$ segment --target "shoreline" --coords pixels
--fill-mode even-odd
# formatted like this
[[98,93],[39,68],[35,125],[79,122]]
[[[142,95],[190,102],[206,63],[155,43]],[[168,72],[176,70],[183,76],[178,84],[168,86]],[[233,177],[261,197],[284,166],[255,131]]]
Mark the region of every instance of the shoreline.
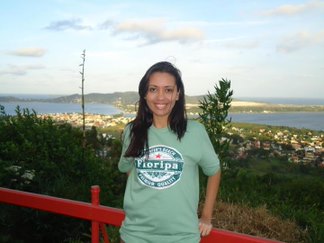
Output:
[[[324,105],[291,105],[269,104],[268,103],[233,101],[228,113],[241,114],[253,114],[298,113],[320,113],[324,112]],[[57,114],[78,113],[82,113],[81,108],[81,104],[69,102],[67,103],[41,102],[0,102],[0,106],[4,106],[6,111],[9,115],[14,113],[15,109],[19,106],[21,110],[26,108],[32,111],[33,109],[39,114]],[[120,105],[104,103],[85,103],[86,113],[90,114],[114,115],[122,114],[128,116],[133,116],[135,113],[135,105]],[[188,115],[198,115],[201,111],[198,104],[194,104],[186,104],[186,110]],[[48,109],[48,105],[53,106],[59,106],[54,109],[56,111],[43,111]],[[109,107],[113,110],[111,113],[107,114]],[[98,110],[95,112],[91,112],[91,110]],[[65,109],[66,106],[70,106],[69,108]],[[80,110],[76,109],[80,106]]]
[[[296,111],[288,111],[282,110],[272,111],[261,109],[256,105],[256,109],[249,109],[236,111],[230,110],[228,116],[228,118],[232,120],[233,123],[249,123],[279,126],[283,126],[299,128],[303,128],[320,131],[324,131],[324,111],[313,111],[315,110],[307,111],[302,110]],[[134,107],[118,107],[105,104],[107,105],[94,105],[96,106],[89,105],[86,109],[85,113],[88,118],[96,115],[98,119],[115,118],[133,119],[135,116]],[[34,108],[37,115],[58,116],[72,115],[77,116],[77,115],[82,116],[81,106],[77,104],[70,105],[66,104],[62,104],[58,105],[54,104],[50,105],[46,104],[37,104],[40,106]],[[199,110],[188,109],[187,112],[188,119],[194,119],[199,117]],[[7,115],[14,116],[16,115],[15,108],[15,104],[11,104],[11,107],[5,105],[5,111]],[[32,114],[33,111],[30,106],[24,106],[28,104],[21,104],[20,109],[22,114],[24,108],[28,108]]]

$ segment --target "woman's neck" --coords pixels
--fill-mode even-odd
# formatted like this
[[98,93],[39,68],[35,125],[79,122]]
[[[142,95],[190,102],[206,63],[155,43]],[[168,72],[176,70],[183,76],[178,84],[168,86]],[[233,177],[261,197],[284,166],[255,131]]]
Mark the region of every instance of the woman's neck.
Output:
[[168,126],[168,120],[164,118],[153,118],[153,124],[155,128],[164,128]]

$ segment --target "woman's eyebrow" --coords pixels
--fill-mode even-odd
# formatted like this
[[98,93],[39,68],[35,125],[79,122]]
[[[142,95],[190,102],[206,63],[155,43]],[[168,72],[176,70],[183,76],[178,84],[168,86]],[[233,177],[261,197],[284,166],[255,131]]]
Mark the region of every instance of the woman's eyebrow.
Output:
[[177,86],[175,85],[169,85],[161,86],[153,84],[148,85],[151,87],[153,86],[154,87],[165,87],[172,88]]

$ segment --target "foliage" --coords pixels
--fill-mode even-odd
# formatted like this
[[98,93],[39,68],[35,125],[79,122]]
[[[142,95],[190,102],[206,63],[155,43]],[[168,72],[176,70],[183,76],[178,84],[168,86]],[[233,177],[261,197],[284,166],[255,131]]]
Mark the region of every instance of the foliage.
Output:
[[220,158],[222,169],[230,168],[228,154],[229,149],[230,141],[226,136],[226,129],[230,126],[231,119],[228,119],[228,113],[231,106],[233,92],[234,91],[230,90],[231,86],[231,81],[222,78],[219,82],[219,86],[217,85],[214,86],[215,90],[214,94],[209,93],[203,99],[200,103],[199,107],[203,110],[199,115],[202,123],[204,124],[208,134],[216,152]]
[[[35,112],[31,112],[27,109],[21,110],[17,106],[16,116],[7,116],[3,109],[0,116],[0,186],[15,189],[65,198],[82,201],[90,201],[90,185],[101,185],[101,204],[117,207],[121,207],[122,193],[124,186],[125,178],[118,173],[117,163],[119,156],[118,152],[109,158],[99,158],[93,150],[98,141],[89,139],[83,160],[82,132],[68,124],[57,125],[50,119],[40,119]],[[82,233],[89,232],[89,222],[25,208],[4,205],[0,209],[0,234],[8,238],[8,242],[18,242],[22,240],[26,242],[62,242],[66,239],[77,239],[90,240]],[[88,135],[91,139],[96,132],[93,128]]]
[[231,231],[243,233],[249,235],[260,237],[268,239],[279,240],[280,242],[293,243],[303,243],[307,242],[307,237],[308,229],[302,230],[294,221],[285,219],[275,215],[268,210],[266,205],[262,205],[257,207],[250,207],[245,205],[226,202],[219,200],[214,209],[214,213],[215,217],[212,221],[214,227]]
[[[87,131],[87,146],[85,152],[85,159],[82,161],[82,131],[67,124],[58,125],[50,119],[40,119],[34,111],[16,109],[17,116],[9,116],[5,114],[4,108],[0,106],[0,186],[89,202],[90,198],[90,186],[96,184],[101,186],[101,204],[121,208],[126,176],[117,171],[117,165],[121,147],[119,132],[114,133],[114,136],[105,137],[94,127]],[[267,157],[266,151],[256,151],[252,152],[257,155],[239,161],[241,166],[232,158],[228,165],[236,164],[223,173],[219,197],[220,201],[228,205],[242,206],[244,212],[239,211],[239,215],[246,213],[246,220],[243,226],[257,221],[251,220],[252,212],[258,213],[261,207],[261,213],[265,210],[282,219],[281,227],[287,227],[285,222],[296,222],[301,228],[301,232],[307,232],[303,242],[324,242],[324,207],[323,202],[324,194],[323,169],[290,163],[285,159]],[[14,206],[1,205],[0,212],[0,242],[90,242],[90,224],[81,220],[69,218],[62,216]],[[257,137],[259,132],[265,126],[234,124],[251,132],[251,137]],[[118,242],[118,228],[107,226],[111,242]],[[221,207],[219,212],[215,215],[218,219],[223,216],[227,223],[233,219],[237,227],[237,217],[230,218],[220,214],[225,211]],[[234,134],[230,137],[238,144],[247,139],[244,135]],[[303,139],[311,131],[300,129],[295,129],[286,133],[304,134]],[[289,129],[268,126],[272,131]],[[102,155],[97,152],[107,148],[108,154]],[[286,239],[278,236],[277,241]],[[233,147],[229,147],[230,155]],[[224,137],[229,136],[224,132]],[[112,131],[103,131],[109,133]]]
[[287,162],[280,162],[280,168],[274,172],[272,167],[280,161],[270,160],[258,160],[248,162],[249,167],[241,168],[237,168],[223,175],[220,193],[220,199],[229,203],[245,205],[254,208],[260,207],[265,205],[268,210],[281,218],[290,220],[297,223],[303,231],[308,233],[306,242],[323,242],[324,236],[324,226],[322,222],[324,221],[324,204],[322,198],[324,198],[324,183],[322,179],[322,175],[317,173],[317,171],[304,173],[300,170],[298,165],[293,165]]

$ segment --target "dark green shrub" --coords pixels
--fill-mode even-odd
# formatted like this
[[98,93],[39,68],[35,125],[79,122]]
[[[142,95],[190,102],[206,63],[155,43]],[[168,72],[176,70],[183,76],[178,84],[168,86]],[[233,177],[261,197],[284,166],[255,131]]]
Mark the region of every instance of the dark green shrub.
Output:
[[[3,111],[0,116],[0,186],[15,189],[82,201],[90,202],[90,186],[95,185],[101,186],[101,203],[110,206],[121,206],[122,196],[126,179],[117,172],[117,164],[118,152],[108,160],[97,157],[92,146],[88,146],[84,151],[82,147],[82,132],[68,124],[56,124],[50,118],[46,119],[38,118],[36,113],[26,109],[21,110],[17,108],[17,116],[7,116]],[[23,242],[62,242],[66,239],[78,239],[88,242],[89,238],[86,233],[90,231],[90,223],[85,221],[30,209],[6,205],[1,205],[0,212],[0,234],[8,237],[8,243],[23,240]]]

